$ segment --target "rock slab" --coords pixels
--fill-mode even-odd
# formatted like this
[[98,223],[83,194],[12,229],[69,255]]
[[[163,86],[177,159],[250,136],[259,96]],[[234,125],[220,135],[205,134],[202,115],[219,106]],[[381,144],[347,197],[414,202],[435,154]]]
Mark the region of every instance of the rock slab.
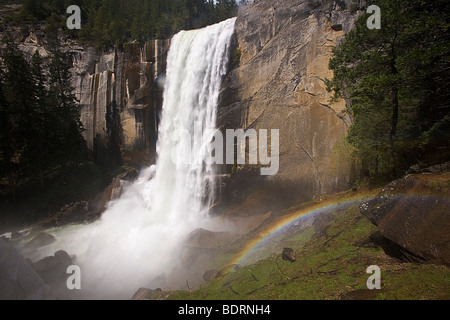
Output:
[[429,261],[450,266],[450,217],[449,213],[450,203],[450,171],[439,173],[434,170],[426,170],[435,174],[427,173],[409,175],[402,179],[392,182],[383,188],[382,192],[369,202],[360,206],[361,213],[377,226],[384,237],[396,243],[410,252]]

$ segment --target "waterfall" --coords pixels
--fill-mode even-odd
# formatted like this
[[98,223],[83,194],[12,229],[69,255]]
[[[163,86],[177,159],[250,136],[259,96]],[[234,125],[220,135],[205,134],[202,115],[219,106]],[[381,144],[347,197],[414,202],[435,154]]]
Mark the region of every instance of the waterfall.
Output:
[[189,224],[206,215],[213,196],[211,188],[205,188],[214,184],[214,171],[213,166],[205,161],[208,155],[207,144],[211,142],[216,124],[217,106],[221,81],[226,72],[230,39],[234,31],[235,18],[200,30],[190,31],[182,31],[173,37],[168,57],[162,119],[159,132],[160,139],[157,146],[158,160],[153,184],[156,189],[149,193],[157,197],[151,201],[153,205],[153,213],[158,215],[164,211],[164,219],[173,220]]
[[157,147],[157,161],[155,165],[142,171],[137,181],[127,187],[119,199],[111,202],[99,222],[81,227],[66,228],[55,235],[59,240],[59,247],[76,256],[75,263],[80,266],[82,277],[82,294],[95,298],[129,298],[141,287],[153,287],[155,279],[164,278],[174,267],[182,243],[191,232],[208,222],[208,210],[213,199],[214,167],[205,162],[208,151],[205,146],[211,141],[216,123],[217,106],[221,81],[226,72],[230,42],[234,29],[235,18],[198,30],[180,32],[173,37],[169,50],[162,116]]

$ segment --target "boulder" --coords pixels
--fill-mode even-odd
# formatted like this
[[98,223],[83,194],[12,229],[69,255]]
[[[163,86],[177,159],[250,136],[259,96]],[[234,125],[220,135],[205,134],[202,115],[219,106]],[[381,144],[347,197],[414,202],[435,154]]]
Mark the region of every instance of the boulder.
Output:
[[210,282],[217,278],[216,277],[219,271],[217,270],[209,270],[205,272],[202,277],[205,282]]
[[0,235],[0,239],[6,240],[10,240],[12,237],[12,232],[7,232],[9,233],[6,233],[2,235]]
[[32,267],[35,271],[45,283],[45,284],[49,286],[53,297],[58,300],[77,300],[82,298],[83,291],[77,290],[70,290],[67,285],[67,281],[70,275],[67,272],[69,266],[73,265],[72,259],[66,251],[58,251],[52,256],[47,257],[31,264]]
[[67,267],[73,264],[71,258],[67,252],[63,251],[57,251],[54,256],[47,257],[35,263],[33,263],[33,267],[39,275],[40,275],[45,279],[53,278],[66,275]]
[[7,242],[1,239],[0,240],[0,300],[47,300],[52,298],[49,286],[45,284],[43,280],[30,265],[20,254],[20,253]]
[[162,289],[157,289],[153,290],[144,288],[141,288],[133,295],[132,300],[166,300],[168,297],[170,295],[162,291]]
[[120,177],[121,180],[128,181],[133,181],[137,179],[139,174],[139,172],[136,168],[130,167],[131,168],[127,168],[127,169]]
[[291,248],[284,248],[283,251],[282,255],[282,259],[286,261],[295,262],[296,260],[295,254],[293,249]]
[[432,174],[428,172],[440,172],[436,167],[425,171],[427,173],[409,175],[402,179],[394,181],[385,186],[380,193],[372,200],[361,205],[360,209],[361,213],[377,226],[384,237],[396,243],[418,257],[440,264],[450,265],[450,216],[448,212],[450,205],[450,172]]
[[154,291],[149,289],[144,288],[140,288],[133,296],[131,300],[148,300],[147,297]]
[[121,178],[119,177],[115,177],[117,178],[114,178],[110,185],[94,200],[92,208],[95,212],[100,214],[104,212],[107,208],[109,202],[118,198],[119,198],[122,193],[122,189]]

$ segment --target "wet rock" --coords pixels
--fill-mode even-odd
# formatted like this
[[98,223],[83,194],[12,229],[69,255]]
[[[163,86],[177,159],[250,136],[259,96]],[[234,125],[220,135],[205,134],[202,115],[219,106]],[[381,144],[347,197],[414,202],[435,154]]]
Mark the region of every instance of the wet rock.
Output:
[[284,248],[283,251],[282,255],[282,259],[286,261],[295,262],[296,260],[295,254],[293,249],[291,248]]
[[44,300],[51,299],[50,289],[36,272],[17,250],[4,240],[0,239],[0,300]]
[[10,232],[8,233],[6,233],[2,235],[0,235],[0,239],[6,240],[10,240],[12,237],[12,233]]
[[67,270],[68,267],[73,264],[72,260],[68,253],[63,251],[57,251],[54,256],[50,256],[36,262],[31,265],[36,272],[51,289],[52,294],[54,295],[56,299],[60,299],[65,300],[70,299],[75,299],[80,292],[76,292],[76,290],[69,290],[67,287],[67,281],[68,277]]
[[73,264],[72,259],[66,251],[61,250],[55,253],[55,257],[61,265],[63,265],[65,269],[66,268],[71,265]]
[[141,288],[133,295],[132,300],[165,300],[168,298],[169,294],[166,293],[159,288],[154,290],[143,288]]
[[51,289],[51,291],[57,300],[66,300],[79,299],[80,292],[76,290],[69,290],[67,287],[67,278],[68,280],[67,268],[73,264],[72,259],[66,251],[57,251],[54,256],[49,256],[32,264],[33,268],[36,272]]
[[115,178],[107,191],[110,191],[110,201],[113,200],[117,199],[121,196],[122,192],[121,179],[119,178]]
[[66,275],[67,267],[73,264],[71,258],[67,252],[63,251],[57,251],[54,256],[47,257],[33,264],[33,268],[44,278]]
[[41,274],[40,275],[48,273],[54,270],[58,267],[59,263],[58,259],[53,256],[49,257],[47,257],[38,261],[39,262],[33,263],[33,267],[37,273]]
[[41,233],[30,241],[25,245],[25,248],[30,249],[34,249],[52,244],[52,243],[56,242],[56,240],[53,236],[46,233]]
[[81,201],[77,202],[73,202],[69,204],[64,205],[58,212],[39,222],[39,225],[45,228],[55,227],[75,222],[82,222],[89,211],[89,203],[86,201]]
[[150,300],[146,298],[153,292],[153,290],[144,288],[140,288],[133,296],[131,300]]
[[18,231],[7,232],[2,235],[0,235],[0,239],[3,239],[9,241],[18,241],[25,238],[26,237],[31,234],[32,229],[30,228],[26,229],[25,229]]
[[114,178],[110,185],[97,197],[93,204],[93,211],[100,213],[104,212],[107,208],[109,202],[115,199],[119,198],[122,192],[122,186],[120,177],[115,177],[117,178]]
[[425,168],[423,171],[423,172],[427,173],[436,174],[440,174],[448,172],[450,172],[450,161],[445,163],[439,164]]
[[420,166],[420,165],[417,164],[412,166],[408,169],[407,173],[409,174],[420,173],[422,169]]
[[135,168],[128,168],[125,173],[123,173],[120,177],[121,180],[129,181],[133,181],[137,178],[139,173],[137,169]]
[[416,164],[412,166],[408,169],[407,174],[429,173],[434,174],[441,174],[450,171],[450,162],[444,162],[446,163],[437,164],[432,166],[426,167]]
[[[450,216],[447,211],[450,206],[450,200],[448,196],[450,192],[450,172],[438,174],[414,174],[392,182],[383,188],[382,192],[372,200],[360,206],[360,212],[379,228],[380,233],[386,238],[394,242],[415,255],[432,262],[450,265]],[[427,170],[437,172],[444,169],[435,167]]]
[[203,274],[202,279],[206,282],[210,282],[217,278],[216,277],[219,271],[217,270],[210,270],[208,271],[207,271]]

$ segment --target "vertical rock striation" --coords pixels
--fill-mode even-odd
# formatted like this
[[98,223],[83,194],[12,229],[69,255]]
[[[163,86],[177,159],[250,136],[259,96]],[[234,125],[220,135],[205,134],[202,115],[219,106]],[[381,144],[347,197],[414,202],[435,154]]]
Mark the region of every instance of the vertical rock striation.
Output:
[[105,52],[92,48],[73,50],[74,66],[73,71],[75,92],[80,104],[81,119],[85,130],[84,135],[89,149],[97,163],[112,164],[122,158],[125,163],[138,166],[153,162],[157,137],[158,117],[162,104],[162,86],[160,85],[164,78],[169,40],[153,40],[147,42],[143,47],[137,44],[131,43],[124,45],[123,49],[117,49]]

